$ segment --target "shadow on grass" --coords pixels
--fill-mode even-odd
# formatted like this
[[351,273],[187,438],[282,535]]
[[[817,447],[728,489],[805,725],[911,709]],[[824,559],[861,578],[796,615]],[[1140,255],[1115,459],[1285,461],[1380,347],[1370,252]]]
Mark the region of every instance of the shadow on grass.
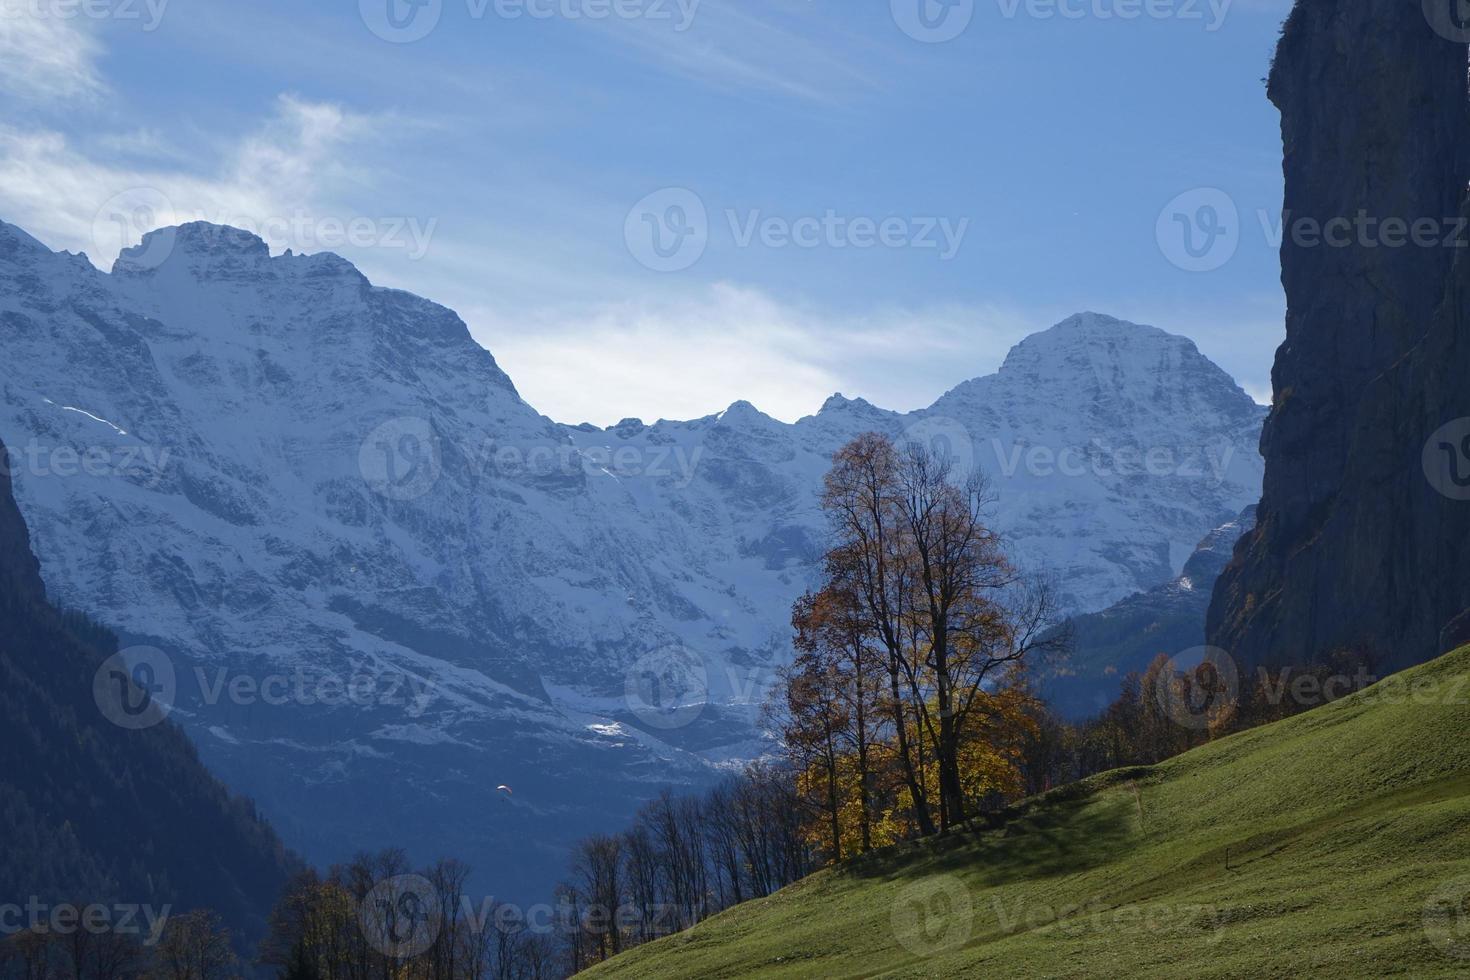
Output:
[[1125,857],[1140,841],[1135,801],[1129,792],[1114,792],[1134,780],[1144,780],[1153,775],[1152,767],[1136,767],[1107,773],[1026,800],[1004,810],[977,819],[948,833],[886,847],[844,863],[838,874],[860,878],[889,878],[904,875],[965,871],[979,876],[986,886],[996,886],[1017,880],[1076,873]]

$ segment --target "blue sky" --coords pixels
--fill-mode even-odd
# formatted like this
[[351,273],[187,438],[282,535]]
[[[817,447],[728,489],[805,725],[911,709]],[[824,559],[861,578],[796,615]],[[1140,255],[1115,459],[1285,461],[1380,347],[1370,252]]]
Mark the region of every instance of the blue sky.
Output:
[[1185,333],[1263,401],[1284,310],[1272,233],[1281,199],[1278,122],[1261,83],[1288,2],[1278,0],[946,0],[672,0],[281,0],[0,0],[0,215],[57,248],[86,252],[104,268],[143,225],[201,218],[260,230],[275,248],[340,251],[379,283],[413,290],[457,309],[535,407],[563,422],[702,416],[742,397],[781,419],[812,413],[833,390],[900,410],[923,406],[959,381],[994,370],[1016,339],[1086,308]]

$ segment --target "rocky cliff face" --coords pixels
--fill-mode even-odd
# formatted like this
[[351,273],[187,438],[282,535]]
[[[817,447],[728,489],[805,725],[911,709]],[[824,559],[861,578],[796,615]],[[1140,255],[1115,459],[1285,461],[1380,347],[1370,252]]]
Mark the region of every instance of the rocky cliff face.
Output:
[[1453,3],[1422,5],[1415,0],[1300,0],[1286,24],[1270,79],[1269,96],[1282,113],[1286,199],[1281,275],[1288,299],[1287,336],[1273,368],[1274,403],[1261,440],[1267,467],[1257,529],[1246,537],[1216,590],[1210,614],[1210,641],[1249,663],[1302,662],[1342,648],[1368,651],[1395,668],[1442,653],[1445,629],[1470,603],[1470,421],[1470,339],[1466,332],[1470,236],[1461,217],[1470,159],[1465,32],[1452,21]]

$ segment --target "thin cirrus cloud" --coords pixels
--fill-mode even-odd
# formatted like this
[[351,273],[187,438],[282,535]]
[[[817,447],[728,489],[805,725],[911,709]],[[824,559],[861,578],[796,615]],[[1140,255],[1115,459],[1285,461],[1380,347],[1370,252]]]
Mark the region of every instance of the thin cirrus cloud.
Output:
[[[313,242],[291,240],[281,234],[306,226],[320,196],[351,180],[352,171],[341,162],[342,150],[374,132],[374,121],[328,104],[281,95],[268,118],[255,131],[225,148],[215,173],[203,174],[172,166],[125,165],[89,153],[55,130],[0,127],[0,213],[55,247],[86,252],[99,267],[108,268],[120,249],[151,228],[201,219],[262,232],[274,247],[309,247]],[[114,146],[118,140],[146,149],[150,141],[133,133],[98,139],[99,146]]]
[[23,105],[27,102],[47,104],[94,99],[106,91],[96,64],[102,50],[100,43],[76,20],[57,17],[35,16],[18,9],[12,0],[0,0],[0,93],[8,97],[13,105]]
[[[598,29],[637,59],[694,82],[728,90],[764,90],[794,98],[825,103],[837,100],[845,91],[877,89],[872,47],[857,42],[856,36],[835,26],[832,18],[814,18],[815,9],[809,4],[753,3],[748,0],[696,0],[666,7],[673,12],[668,19],[633,18],[580,21]],[[861,61],[854,58],[857,51],[867,56]]]

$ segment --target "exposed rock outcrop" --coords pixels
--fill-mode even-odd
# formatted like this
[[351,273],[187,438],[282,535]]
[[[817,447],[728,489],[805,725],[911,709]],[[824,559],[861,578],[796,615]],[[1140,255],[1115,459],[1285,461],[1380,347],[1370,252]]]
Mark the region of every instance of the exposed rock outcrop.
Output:
[[1372,653],[1388,668],[1423,661],[1443,651],[1443,631],[1470,603],[1470,503],[1453,482],[1470,459],[1453,423],[1470,417],[1470,340],[1465,321],[1470,312],[1470,257],[1462,215],[1470,157],[1466,48],[1446,22],[1432,27],[1433,7],[1414,0],[1300,0],[1285,26],[1268,89],[1282,115],[1285,191],[1282,279],[1288,300],[1287,335],[1273,371],[1274,403],[1261,441],[1267,467],[1257,529],[1244,538],[1215,592],[1209,620],[1210,641],[1248,663],[1305,662],[1344,648]]

